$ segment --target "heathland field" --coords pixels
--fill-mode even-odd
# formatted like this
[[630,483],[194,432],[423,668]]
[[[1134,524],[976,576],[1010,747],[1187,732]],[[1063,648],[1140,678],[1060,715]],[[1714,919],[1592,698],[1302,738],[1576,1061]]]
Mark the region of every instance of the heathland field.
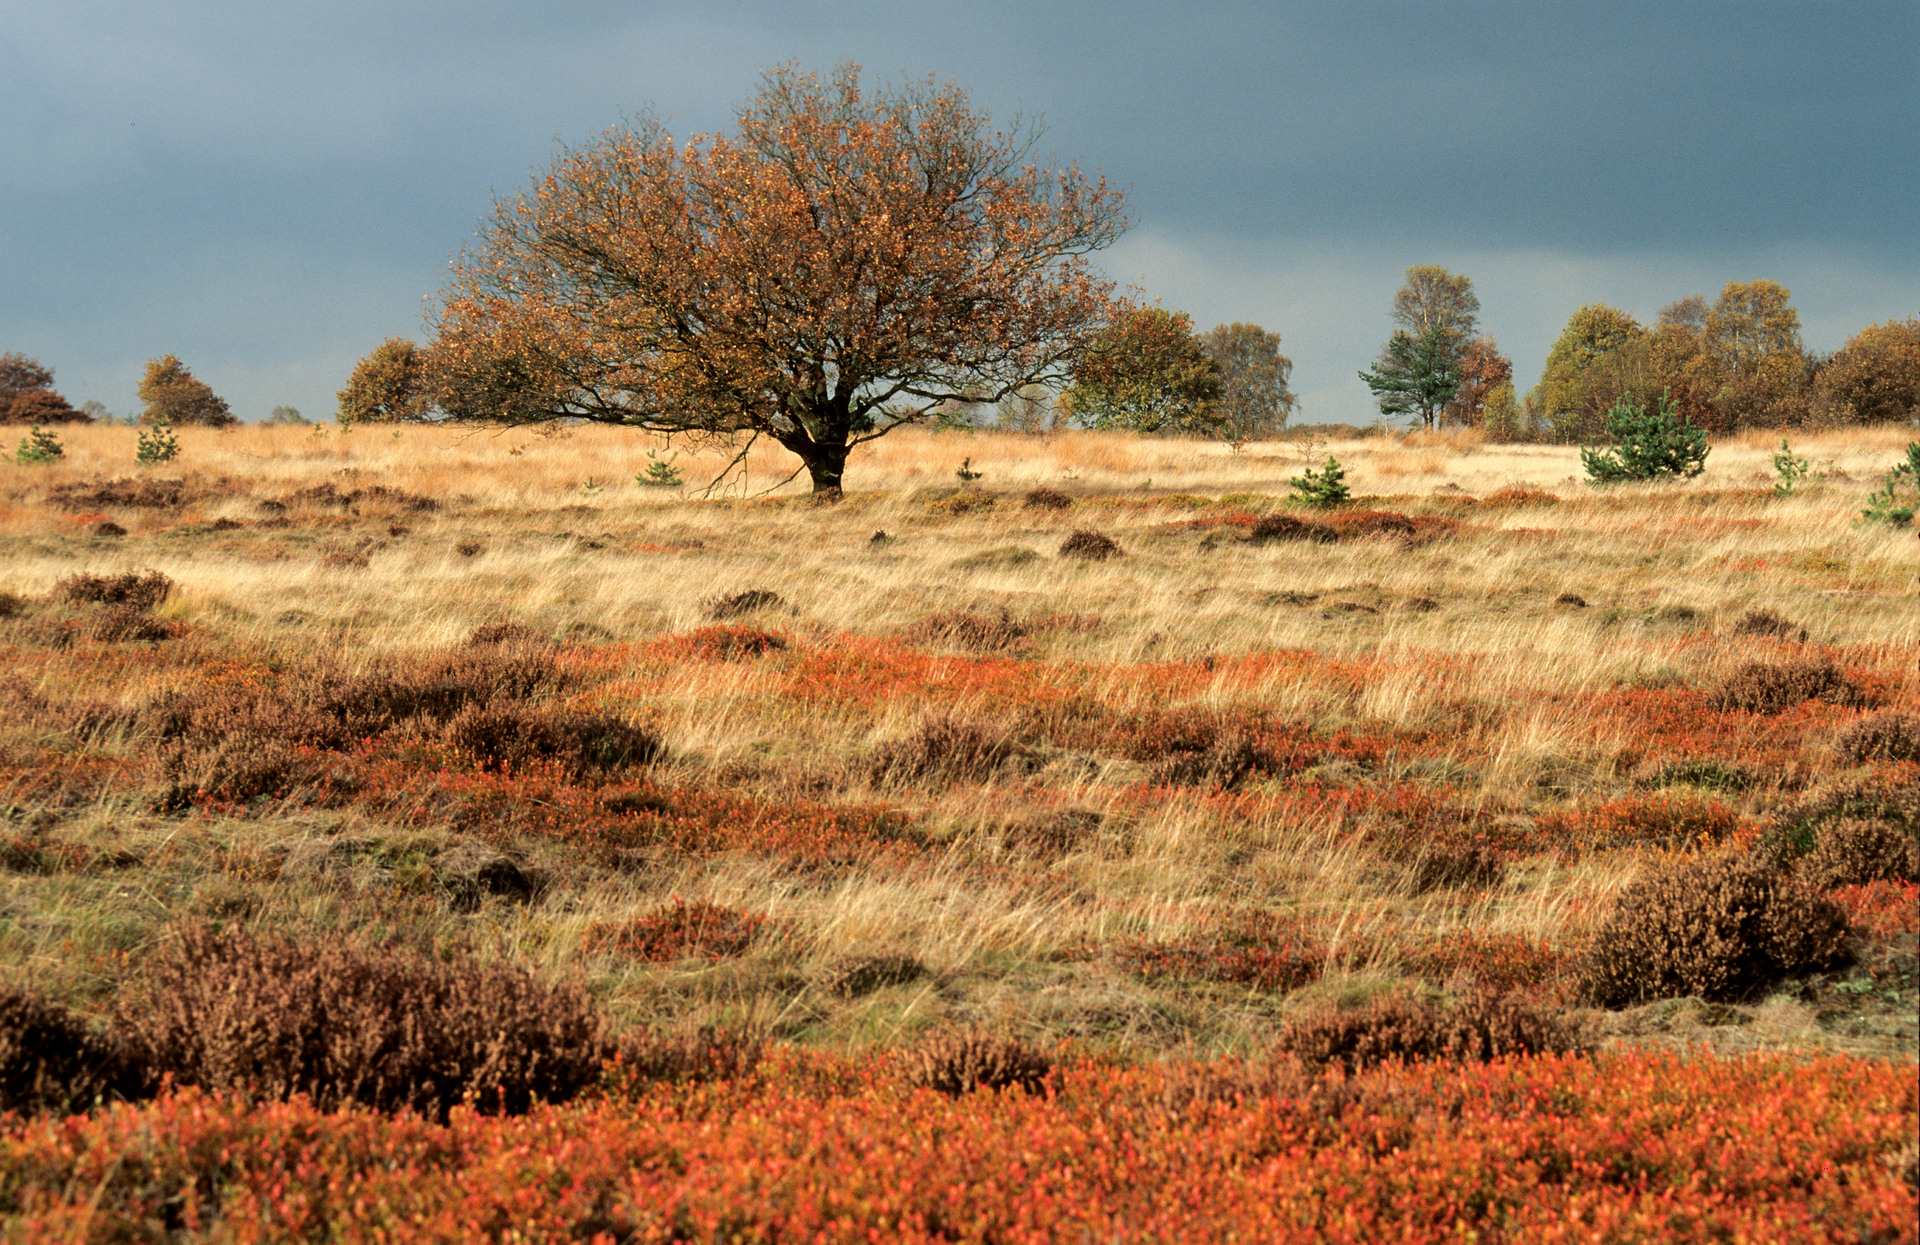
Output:
[[[1920,1018],[1920,548],[1911,529],[1857,521],[1910,428],[1797,438],[1814,474],[1788,496],[1773,491],[1778,434],[1717,443],[1699,479],[1593,490],[1570,447],[1487,445],[1466,434],[1222,445],[1092,434],[896,433],[852,458],[844,500],[815,504],[770,449],[710,498],[699,491],[729,455],[681,448],[685,487],[641,487],[645,438],[585,427],[546,435],[417,427],[184,429],[176,463],[134,467],[134,428],[70,428],[58,463],[0,469],[0,1106],[0,1226],[23,1240],[1914,1240]],[[1327,512],[1292,505],[1286,480],[1333,454],[1355,501]]]

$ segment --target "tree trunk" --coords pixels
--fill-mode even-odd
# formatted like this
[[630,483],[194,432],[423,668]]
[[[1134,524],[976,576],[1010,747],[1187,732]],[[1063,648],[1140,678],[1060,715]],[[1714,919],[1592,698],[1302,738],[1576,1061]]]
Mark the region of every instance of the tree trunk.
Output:
[[813,494],[816,498],[837,497],[842,493],[842,480],[849,449],[847,445],[822,444],[816,443],[805,458],[805,464],[810,476]]

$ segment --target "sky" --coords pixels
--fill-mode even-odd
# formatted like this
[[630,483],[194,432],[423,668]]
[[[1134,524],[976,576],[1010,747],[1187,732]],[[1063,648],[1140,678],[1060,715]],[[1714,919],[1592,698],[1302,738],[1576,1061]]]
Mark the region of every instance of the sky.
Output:
[[1791,289],[1809,348],[1835,351],[1863,325],[1920,314],[1920,5],[1908,0],[1705,3],[1287,3],[792,1],[742,4],[502,0],[331,0],[327,3],[0,1],[0,351],[21,350],[53,368],[64,395],[129,415],[146,358],[173,352],[249,421],[283,404],[324,419],[355,361],[388,336],[424,337],[425,312],[496,198],[521,192],[557,151],[649,110],[677,136],[725,130],[765,69],[788,60],[822,73],[851,60],[876,77],[955,81],[999,121],[1020,112],[1046,126],[1038,154],[1100,172],[1126,192],[1133,228],[1097,261],[1110,277],[1205,327],[1240,320],[1280,333],[1301,401],[1295,422],[1369,422],[1377,416],[1358,376],[1390,332],[1390,301],[1409,265],[1438,263],[1473,279],[1483,327],[1513,359],[1519,388],[1537,380],[1551,342],[1577,306],[1605,301],[1649,320],[1669,301],[1764,276]]

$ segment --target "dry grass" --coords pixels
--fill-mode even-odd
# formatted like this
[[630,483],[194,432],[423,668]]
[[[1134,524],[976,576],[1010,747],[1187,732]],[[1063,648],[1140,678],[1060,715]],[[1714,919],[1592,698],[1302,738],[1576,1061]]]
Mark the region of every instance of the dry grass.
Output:
[[[1866,765],[1902,778],[1920,686],[1912,534],[1854,524],[1865,495],[1909,432],[1873,430],[1795,440],[1825,478],[1782,500],[1761,482],[1778,439],[1721,443],[1695,482],[1595,492],[1577,484],[1577,450],[1488,445],[1464,434],[1225,447],[1109,436],[900,433],[854,457],[845,502],[816,508],[789,486],[767,498],[636,487],[649,442],[606,430],[488,433],[422,428],[182,430],[178,463],[134,469],[131,428],[71,428],[62,463],[0,476],[0,805],[0,965],[98,1014],[178,921],[205,918],[303,934],[362,928],[587,983],[620,1024],[694,1033],[707,1024],[833,1044],[907,1043],[930,1031],[1076,1039],[1125,1050],[1265,1048],[1280,1025],[1407,985],[1448,986],[1421,948],[1498,936],[1573,956],[1617,895],[1676,850],[1644,839],[1535,841],[1540,825],[1650,799],[1721,800],[1744,835],[1823,776]],[[566,678],[478,691],[391,729],[293,737],[329,687],[409,684],[459,661],[548,665]],[[1126,947],[1215,947],[1253,912],[1283,917],[1318,954],[1313,981],[1294,990],[1135,971]],[[631,928],[678,901],[755,914],[783,932],[721,957],[662,959],[616,954],[592,931]],[[1651,703],[1694,714],[1714,690],[1754,685],[1760,723],[1715,738],[1745,787],[1686,780],[1648,739]],[[1335,540],[1286,538],[1286,478],[1332,451],[1374,521],[1332,516]],[[894,818],[860,847],[805,854],[777,846],[785,817],[877,808]],[[281,767],[212,801],[155,796],[164,746],[188,764]],[[118,632],[61,585],[153,573],[172,586]],[[725,849],[648,836],[696,797],[739,800],[711,817]],[[941,512],[962,456],[995,506]],[[1104,532],[1126,556],[1087,561],[1055,556],[1076,530]],[[566,835],[592,815],[633,841],[593,851]],[[753,461],[750,489],[770,487],[792,468],[775,449]],[[169,742],[156,724],[167,705],[207,709]],[[682,448],[687,479],[702,482],[724,458]],[[1911,1052],[1914,1026],[1894,1026],[1874,1049]],[[406,773],[405,799],[370,788]],[[519,775],[547,785],[515,804]]]

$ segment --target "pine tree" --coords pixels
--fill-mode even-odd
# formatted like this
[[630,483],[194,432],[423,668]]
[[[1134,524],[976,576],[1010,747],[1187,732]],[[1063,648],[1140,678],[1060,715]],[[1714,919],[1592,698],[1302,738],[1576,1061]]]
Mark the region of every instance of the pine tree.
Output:
[[1604,449],[1588,446],[1582,448],[1582,463],[1589,477],[1598,484],[1658,479],[1662,476],[1699,476],[1709,451],[1704,431],[1676,417],[1670,397],[1665,391],[1651,412],[1638,405],[1626,394],[1608,411],[1606,426],[1613,445]]

